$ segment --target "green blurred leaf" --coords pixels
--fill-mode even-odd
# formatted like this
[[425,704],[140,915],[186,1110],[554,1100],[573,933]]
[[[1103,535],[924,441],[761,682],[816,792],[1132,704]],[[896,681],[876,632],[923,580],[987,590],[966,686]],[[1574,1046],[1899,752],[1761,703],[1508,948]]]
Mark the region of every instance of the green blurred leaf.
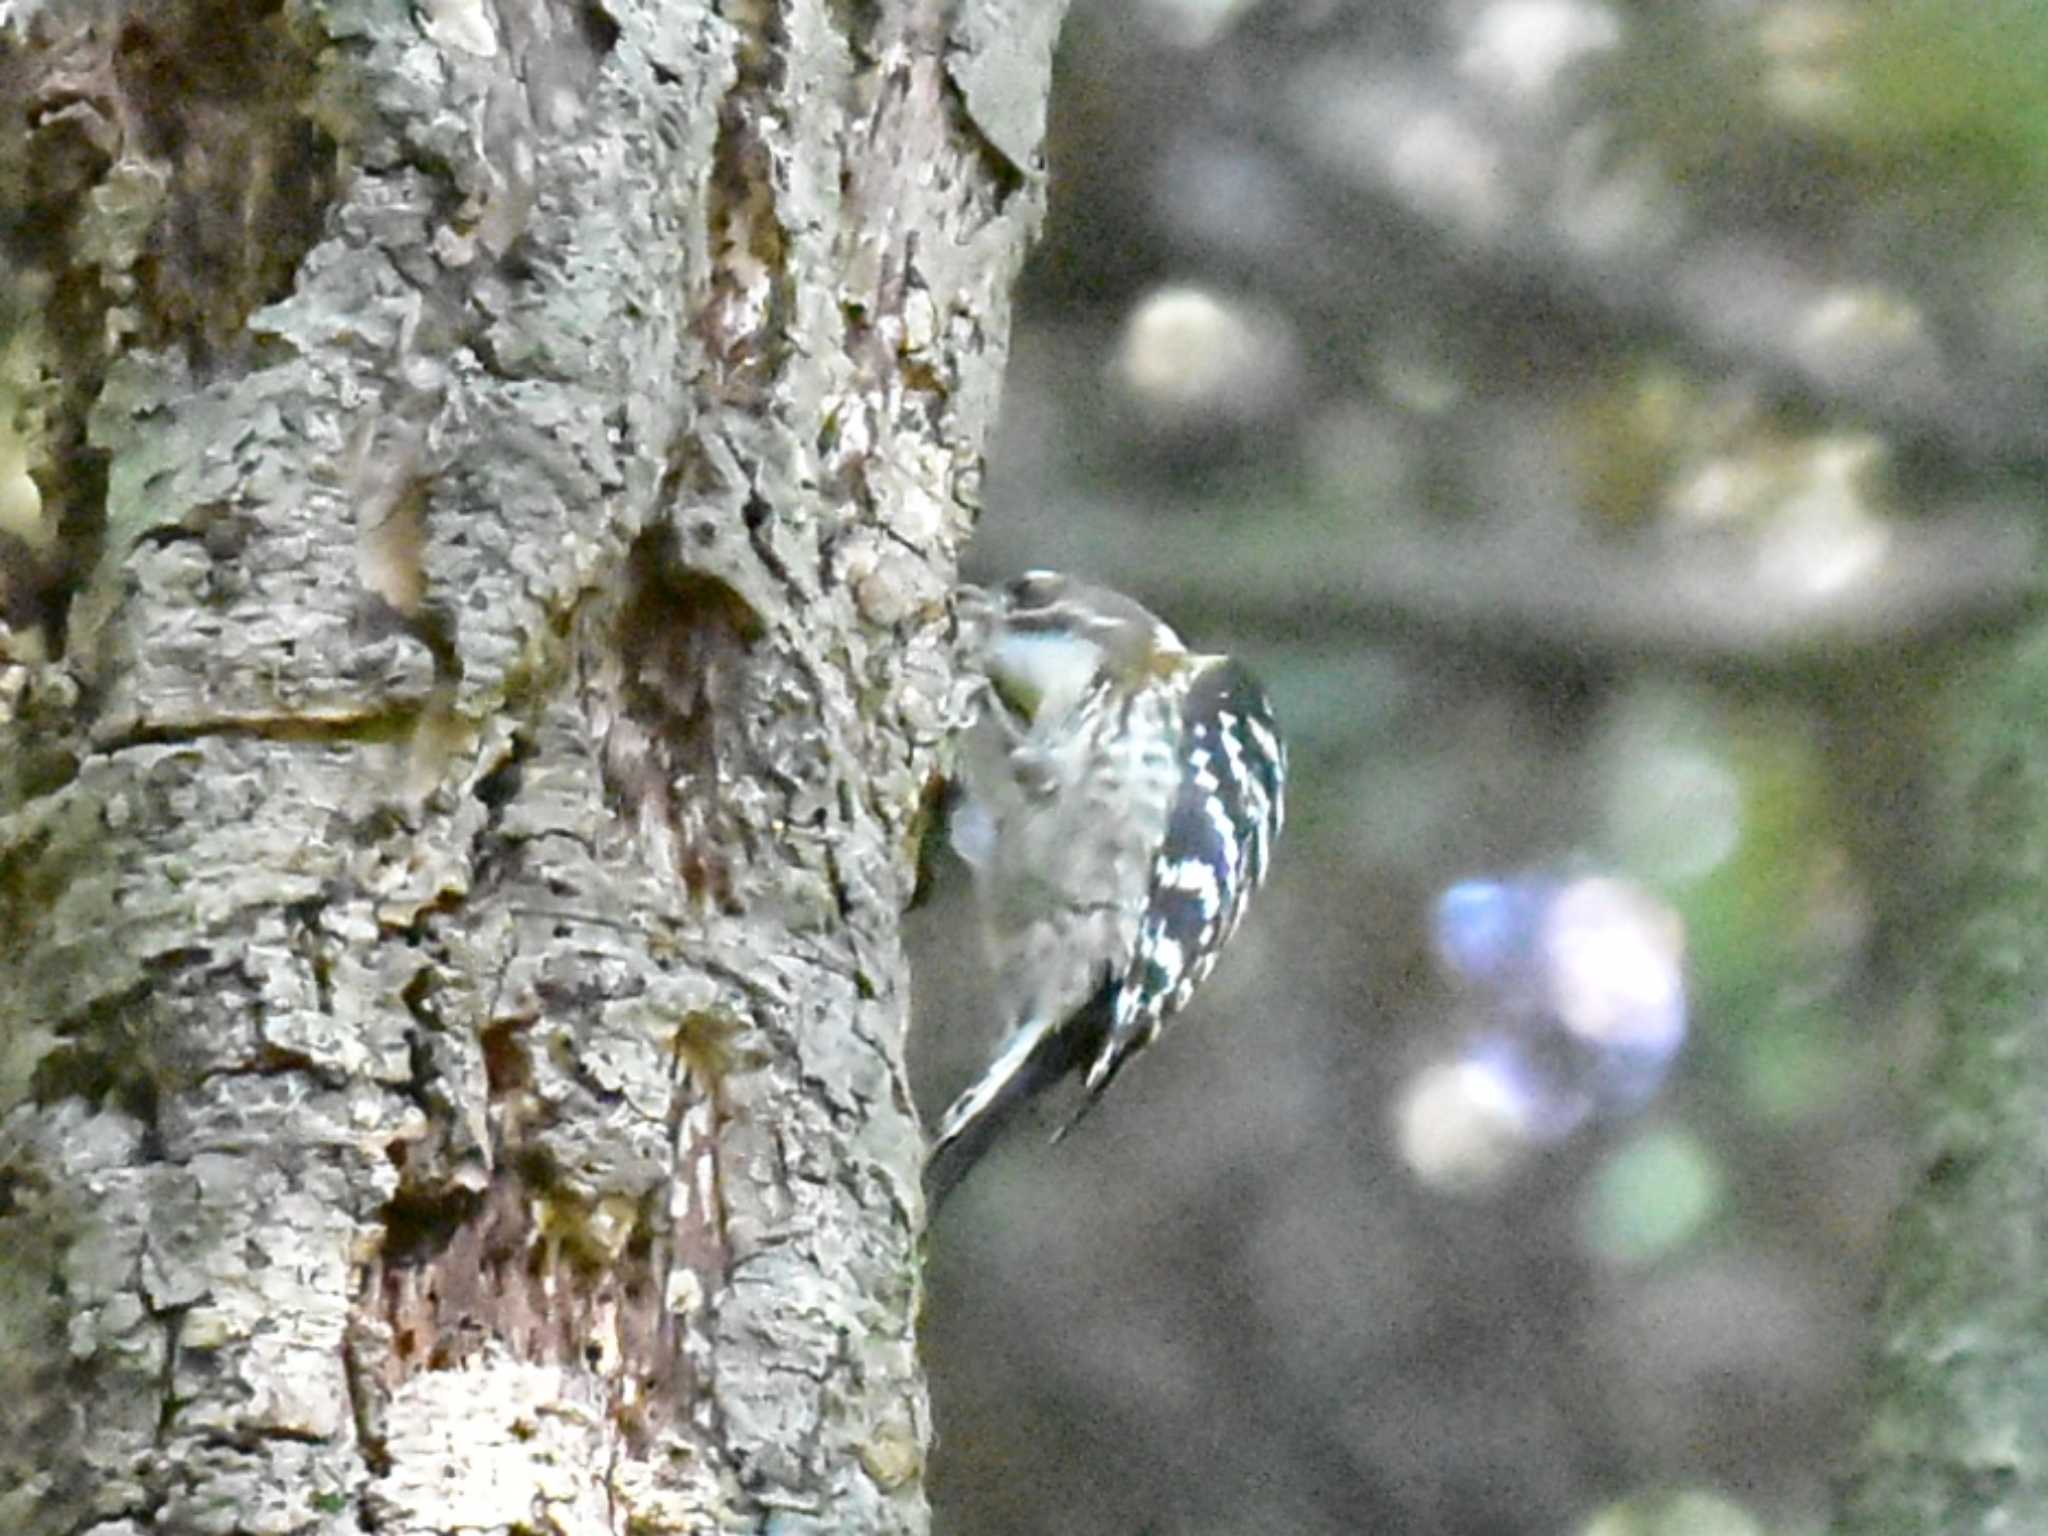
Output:
[[1680,1128],[1647,1131],[1613,1151],[1590,1182],[1581,1214],[1581,1233],[1589,1249],[1600,1258],[1623,1264],[1643,1263],[1665,1255],[1694,1238],[1721,1206],[1725,1183],[1715,1158],[1698,1139]]

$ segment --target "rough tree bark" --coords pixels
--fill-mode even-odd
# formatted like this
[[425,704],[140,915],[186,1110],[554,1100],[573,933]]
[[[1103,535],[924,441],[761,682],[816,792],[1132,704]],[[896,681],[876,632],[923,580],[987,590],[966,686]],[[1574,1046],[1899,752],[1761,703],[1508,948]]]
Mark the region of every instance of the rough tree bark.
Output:
[[0,200],[8,325],[0,358],[0,569],[9,628],[0,702],[0,1529],[10,1533],[920,1531],[928,1422],[914,1342],[920,1139],[900,1069],[907,991],[896,929],[950,693],[946,605],[1007,340],[1010,283],[1043,204],[1034,163],[1060,0],[19,0],[0,7]]

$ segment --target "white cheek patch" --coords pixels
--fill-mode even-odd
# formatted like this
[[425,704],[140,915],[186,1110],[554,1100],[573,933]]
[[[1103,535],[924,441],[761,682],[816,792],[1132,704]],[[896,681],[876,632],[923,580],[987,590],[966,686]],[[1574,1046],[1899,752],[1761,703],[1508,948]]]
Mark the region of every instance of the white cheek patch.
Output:
[[1005,698],[1030,701],[1030,724],[1062,721],[1099,675],[1104,654],[1098,645],[1067,634],[1036,634],[1007,631],[991,646],[987,661],[988,672]]

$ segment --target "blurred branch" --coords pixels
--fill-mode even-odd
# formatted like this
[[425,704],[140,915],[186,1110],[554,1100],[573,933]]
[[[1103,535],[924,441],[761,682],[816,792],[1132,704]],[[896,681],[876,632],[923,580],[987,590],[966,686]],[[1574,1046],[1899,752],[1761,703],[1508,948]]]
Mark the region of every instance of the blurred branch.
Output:
[[[1910,524],[1887,524],[1884,551],[1838,587],[1804,587],[1760,577],[1752,546],[1743,536],[1598,534],[1572,522],[1510,515],[1451,528],[1389,516],[1340,531],[1305,553],[1299,529],[1269,540],[1248,534],[1240,519],[1104,502],[1074,513],[1071,559],[1091,574],[1178,613],[1208,612],[1234,643],[1251,636],[1294,641],[1333,634],[1430,641],[1516,653],[1617,661],[1655,660],[1688,668],[1784,672],[1863,664],[1906,651],[2007,629],[2038,608],[2034,527],[2018,505],[1965,511]],[[984,536],[982,554],[1002,551],[999,525]]]

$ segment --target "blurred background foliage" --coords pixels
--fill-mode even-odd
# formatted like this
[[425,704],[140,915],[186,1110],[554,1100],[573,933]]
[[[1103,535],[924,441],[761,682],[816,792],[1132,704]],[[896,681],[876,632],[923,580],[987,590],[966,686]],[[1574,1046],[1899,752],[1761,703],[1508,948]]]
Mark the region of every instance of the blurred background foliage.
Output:
[[[1265,677],[1295,748],[1289,823],[1269,889],[1190,1014],[1068,1142],[1013,1137],[957,1196],[933,1234],[926,1334],[941,1436],[931,1480],[938,1529],[953,1536],[1359,1532],[1734,1536],[1819,1531],[1851,1436],[1886,1223],[1912,1161],[1907,1119],[1932,1048],[1930,980],[1945,861],[1941,709],[1977,645],[2024,613],[2034,576],[2034,500],[2048,439],[2048,10],[2027,1],[1077,0],[1064,36],[1048,145],[1054,212],[1026,283],[971,577],[1050,565],[1129,589],[1204,648],[1240,651]],[[920,986],[919,1089],[934,1111],[993,1047],[959,870],[912,920]]]

